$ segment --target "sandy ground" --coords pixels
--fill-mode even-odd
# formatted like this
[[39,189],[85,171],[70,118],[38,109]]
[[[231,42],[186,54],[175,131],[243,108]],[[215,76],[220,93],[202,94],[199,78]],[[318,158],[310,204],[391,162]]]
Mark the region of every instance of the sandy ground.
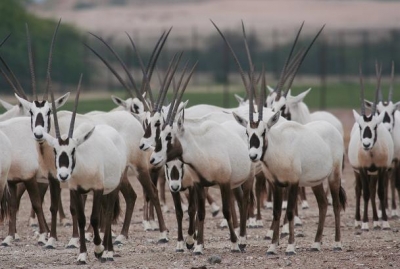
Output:
[[[220,212],[214,219],[210,213],[210,207],[206,208],[207,212],[205,226],[205,248],[203,256],[194,256],[189,250],[182,253],[175,253],[177,229],[174,211],[164,214],[170,233],[170,242],[166,244],[157,244],[158,232],[144,232],[141,222],[142,216],[141,208],[143,200],[139,183],[134,184],[134,188],[139,195],[129,233],[129,238],[127,244],[116,248],[116,254],[115,261],[102,264],[93,256],[93,244],[87,244],[89,261],[88,265],[80,266],[82,268],[281,268],[285,267],[300,268],[400,268],[400,239],[398,231],[400,227],[400,220],[389,220],[392,231],[372,231],[360,233],[353,229],[355,205],[354,198],[353,177],[350,167],[347,163],[343,177],[348,199],[348,205],[346,211],[342,213],[342,242],[344,246],[344,250],[340,252],[332,252],[334,237],[334,227],[333,210],[329,207],[324,232],[322,251],[318,253],[308,251],[314,238],[317,227],[318,215],[317,205],[311,191],[307,190],[310,209],[299,211],[304,224],[301,229],[306,237],[296,239],[297,255],[288,257],[284,254],[287,244],[287,238],[280,240],[279,255],[270,257],[265,255],[269,244],[264,238],[271,220],[272,210],[263,210],[264,229],[248,229],[246,253],[230,254],[230,247],[228,230],[222,230],[217,227],[223,218]],[[75,263],[79,250],[64,249],[73,228],[58,226],[59,235],[55,250],[47,250],[36,245],[36,241],[33,237],[33,229],[27,226],[30,204],[27,195],[24,195],[19,214],[17,230],[22,239],[11,247],[0,247],[0,268],[74,268],[78,267]],[[350,111],[338,111],[332,111],[341,118],[348,133],[353,121]],[[208,259],[213,255],[219,255],[222,260],[220,264],[214,265],[209,264]],[[1,241],[7,234],[8,224],[0,224],[0,237]],[[47,220],[50,221],[49,202],[49,197],[47,193],[44,208]],[[63,191],[64,207],[68,213],[69,200],[67,191]],[[211,189],[212,193],[217,200],[217,204],[221,204],[217,189]],[[167,202],[172,209],[172,199],[167,191]],[[121,221],[112,228],[118,232],[121,228]],[[187,231],[188,223],[185,219],[183,230]],[[89,206],[86,206],[87,217],[89,213]],[[372,223],[370,218],[370,228]]]
[[[104,4],[98,4],[99,1],[83,1],[79,0],[65,1],[59,0],[45,6],[30,7],[32,11],[40,16],[63,20],[83,29],[99,33],[103,36],[118,35],[125,38],[124,31],[131,33],[140,29],[140,36],[159,34],[159,30],[174,26],[174,33],[181,32],[190,34],[194,27],[201,34],[216,33],[209,20],[213,19],[222,28],[240,29],[240,19],[244,20],[248,28],[275,29],[295,29],[302,21],[306,21],[306,30],[314,31],[326,22],[327,26],[324,32],[340,29],[369,29],[392,28],[398,27],[400,2],[396,1],[352,1],[334,0],[330,1],[316,0],[270,0],[266,1],[254,0],[216,0],[194,1],[133,1],[127,6],[113,6]],[[98,3],[91,8],[77,10],[73,8],[76,2]]]

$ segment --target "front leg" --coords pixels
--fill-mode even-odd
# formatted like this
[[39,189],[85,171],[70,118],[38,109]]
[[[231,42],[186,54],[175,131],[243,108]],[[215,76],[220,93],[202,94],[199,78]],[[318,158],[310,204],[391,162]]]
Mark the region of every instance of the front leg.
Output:
[[277,254],[277,252],[276,248],[279,243],[279,228],[280,220],[282,209],[282,188],[280,187],[276,184],[275,183],[272,189],[273,189],[273,221],[272,225],[273,229],[272,241],[270,246],[267,251],[267,255]]
[[231,248],[231,252],[240,252],[240,249],[238,243],[238,239],[236,234],[234,228],[231,216],[231,209],[230,205],[231,195],[231,190],[230,183],[226,183],[228,184],[219,184],[220,188],[222,201],[223,210],[223,214],[228,223],[228,228],[229,226],[231,244],[232,244]]
[[190,187],[189,190],[188,200],[189,204],[188,208],[189,222],[188,235],[185,241],[186,241],[186,245],[187,249],[192,249],[194,245],[194,237],[196,222],[195,224],[196,212],[196,196],[197,196],[195,187]]
[[57,215],[59,207],[60,195],[61,193],[60,184],[58,180],[49,174],[48,178],[50,191],[51,203],[50,209],[51,213],[51,222],[50,237],[47,242],[45,246],[45,248],[50,249],[55,249],[54,245],[56,240],[57,240],[57,233],[56,229],[57,225]]
[[184,252],[184,247],[183,236],[182,225],[183,213],[180,194],[179,192],[171,192],[171,194],[173,198],[176,216],[177,223],[178,229],[178,234],[176,252]]
[[197,244],[193,252],[194,255],[202,255],[203,253],[204,237],[204,229],[205,209],[205,192],[204,187],[203,187],[198,184],[196,185],[197,203],[197,226],[198,230],[197,237]]
[[80,253],[77,259],[77,263],[80,264],[86,264],[87,256],[87,252],[85,234],[85,227],[86,221],[83,204],[82,197],[78,191],[72,190],[70,191],[71,197],[72,198],[73,196],[74,208],[76,209],[76,213],[79,229],[79,237],[80,249]]
[[385,194],[387,193],[388,181],[388,173],[386,169],[380,169],[378,175],[378,195],[380,202],[381,206],[382,204],[382,228],[385,230],[390,230],[390,226],[388,222],[388,218],[386,212],[386,207],[387,197]]

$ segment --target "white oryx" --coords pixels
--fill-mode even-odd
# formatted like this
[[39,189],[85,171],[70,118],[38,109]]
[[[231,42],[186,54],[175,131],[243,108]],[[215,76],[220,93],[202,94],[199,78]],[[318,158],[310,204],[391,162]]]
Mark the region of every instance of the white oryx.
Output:
[[[75,203],[79,227],[80,240],[80,253],[77,260],[79,264],[86,264],[87,256],[85,233],[85,226],[86,220],[84,210],[83,202],[81,194],[85,194],[89,192],[93,192],[93,206],[90,221],[94,231],[95,256],[103,261],[113,260],[113,247],[111,233],[111,224],[113,220],[117,219],[120,211],[118,199],[119,186],[128,164],[129,153],[123,137],[113,128],[107,125],[89,123],[87,122],[83,123],[74,131],[76,111],[79,98],[81,80],[80,79],[75,102],[75,106],[71,117],[68,135],[66,134],[61,135],[58,123],[54,95],[51,91],[52,107],[55,126],[55,138],[46,132],[42,134],[44,139],[53,149],[55,154],[56,177],[61,182],[67,182],[73,198],[70,201]],[[100,214],[103,210],[103,219],[106,227],[103,240],[103,245],[99,234]]]
[[[375,200],[376,192],[376,185],[378,182],[378,195],[381,205],[385,205],[385,181],[393,160],[394,152],[394,147],[392,137],[390,133],[383,123],[385,117],[385,113],[377,114],[376,111],[378,98],[380,89],[381,69],[376,64],[377,80],[377,87],[374,101],[370,115],[366,115],[364,99],[364,88],[361,67],[360,68],[361,100],[361,115],[354,110],[353,111],[355,122],[351,131],[348,152],[349,162],[354,170],[356,183],[356,204],[355,227],[359,227],[361,219],[360,214],[360,200],[362,191],[364,202],[364,212],[361,229],[365,231],[369,231],[368,218],[368,205],[370,198],[373,212],[373,225],[374,229],[382,227],[379,221]],[[385,206],[382,206],[382,225],[383,229],[391,229],[387,219]]]
[[[220,188],[223,207],[223,213],[225,218],[228,222],[232,246],[231,251],[235,252],[243,250],[245,246],[247,208],[254,175],[250,160],[246,161],[247,151],[246,147],[239,136],[230,132],[230,131],[219,124],[212,121],[204,121],[198,125],[187,125],[184,121],[184,112],[180,113],[179,118],[174,125],[174,120],[184,91],[194,70],[194,67],[188,76],[179,97],[177,97],[178,90],[175,91],[174,98],[166,119],[166,124],[161,126],[159,138],[150,159],[151,164],[158,167],[162,166],[168,161],[177,158],[181,158],[182,162],[190,166],[195,172],[200,179],[200,183],[195,185],[198,197],[198,231],[197,244],[194,250],[194,254],[202,254],[204,241],[204,218],[205,214],[204,201],[205,203],[204,186],[218,185]],[[243,189],[243,203],[240,207],[241,218],[240,225],[240,235],[238,240],[232,224],[230,203],[231,189],[239,188],[242,184],[246,185]],[[190,238],[194,234],[189,234]]]
[[[397,208],[396,193],[396,188],[397,188],[399,199],[400,197],[400,132],[400,111],[397,110],[400,109],[400,102],[393,103],[392,98],[393,93],[394,71],[394,62],[392,62],[391,80],[388,97],[387,101],[383,101],[381,91],[379,95],[379,101],[376,105],[376,112],[379,114],[384,114],[382,122],[383,126],[390,132],[393,140],[394,148],[394,153],[392,165],[392,171],[389,176],[391,191],[391,218],[398,218],[400,215],[400,213]],[[370,108],[373,108],[373,103],[365,100],[365,105]],[[381,212],[381,210],[378,210],[378,217]]]

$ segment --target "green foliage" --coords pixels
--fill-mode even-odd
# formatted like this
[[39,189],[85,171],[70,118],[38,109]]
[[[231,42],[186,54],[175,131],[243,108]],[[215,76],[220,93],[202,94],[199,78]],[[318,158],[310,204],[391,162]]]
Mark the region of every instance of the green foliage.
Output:
[[[25,91],[29,92],[31,82],[29,68],[27,43],[25,25],[27,23],[30,31],[33,50],[36,78],[39,92],[41,92],[45,82],[49,51],[52,37],[57,22],[49,19],[40,19],[26,12],[21,2],[13,0],[2,0],[0,3],[0,40],[11,32],[11,37],[0,49],[0,53],[20,81]],[[86,82],[90,79],[89,68],[86,67],[84,61],[84,50],[81,41],[81,33],[76,29],[70,26],[65,23],[61,23],[55,44],[52,65],[52,77],[53,83],[68,84],[76,84],[81,73],[85,74],[84,78]],[[2,90],[10,88],[4,79],[0,79],[0,86]]]

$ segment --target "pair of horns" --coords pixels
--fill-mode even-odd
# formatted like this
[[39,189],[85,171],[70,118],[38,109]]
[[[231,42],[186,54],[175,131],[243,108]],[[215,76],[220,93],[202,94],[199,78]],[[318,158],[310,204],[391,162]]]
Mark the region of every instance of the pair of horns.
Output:
[[[375,64],[375,68],[377,80],[377,86],[375,92],[375,96],[371,111],[371,115],[374,115],[376,112],[376,108],[379,98],[381,90],[381,85],[382,65],[379,65],[377,61]],[[361,88],[360,91],[361,111],[361,115],[365,117],[365,95],[363,77],[362,69],[360,63],[359,68],[360,84]]]
[[[70,125],[68,134],[68,138],[72,138],[73,136],[74,127],[76,115],[79,99],[81,88],[81,83],[83,75],[81,73],[77,89],[77,91],[74,103],[73,113],[72,113]],[[57,114],[56,108],[55,104],[54,93],[51,87],[51,78],[49,81],[49,85],[51,96],[52,105],[52,109],[54,120],[56,138],[58,139],[61,137],[60,132]]]
[[[136,55],[139,61],[143,76],[142,80],[141,89],[139,90],[133,77],[129,71],[126,65],[112,47],[102,38],[92,33],[89,33],[103,43],[109,50],[117,59],[123,68],[129,79],[131,85],[136,94],[137,98],[143,103],[146,110],[150,110],[147,104],[142,95],[147,89],[150,100],[152,106],[154,107],[154,103],[153,96],[150,86],[150,81],[157,61],[163,47],[172,29],[172,26],[166,33],[165,30],[158,40],[153,50],[146,68],[144,68],[144,65],[137,48],[130,35],[126,33],[128,37]],[[118,80],[123,87],[124,87],[133,99],[134,96],[131,87],[129,87],[118,73],[104,57],[103,57],[96,51],[88,45],[84,44],[87,48],[93,52],[108,68]]]
[[[392,100],[393,92],[394,76],[394,61],[392,61],[391,68],[391,76],[389,89],[388,98],[388,102],[391,102]],[[380,88],[379,93],[379,101],[383,101],[383,98],[382,91]]]

